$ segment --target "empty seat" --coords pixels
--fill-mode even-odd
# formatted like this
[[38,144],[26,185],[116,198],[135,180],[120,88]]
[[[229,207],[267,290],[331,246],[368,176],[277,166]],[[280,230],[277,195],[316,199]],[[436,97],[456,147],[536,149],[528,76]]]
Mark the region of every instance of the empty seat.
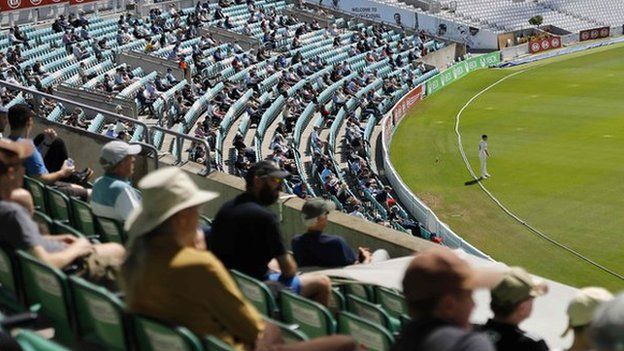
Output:
[[287,323],[291,323],[298,324],[303,332],[308,336],[312,338],[329,335],[335,333],[336,329],[336,322],[327,308],[315,302],[283,289],[280,294],[280,308],[283,320]]
[[358,343],[364,345],[367,350],[374,351],[385,351],[389,350],[394,341],[393,337],[385,328],[347,312],[340,312],[338,316],[339,333],[352,336]]

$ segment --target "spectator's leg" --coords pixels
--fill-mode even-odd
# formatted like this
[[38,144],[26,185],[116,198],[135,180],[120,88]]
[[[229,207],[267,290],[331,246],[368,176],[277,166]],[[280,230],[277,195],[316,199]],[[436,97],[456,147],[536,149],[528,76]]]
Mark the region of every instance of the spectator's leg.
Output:
[[305,274],[300,276],[301,288],[301,296],[308,298],[320,303],[325,306],[329,306],[330,299],[331,293],[331,281],[328,276],[317,274]]
[[390,259],[390,257],[388,253],[385,249],[378,249],[373,252],[372,255],[371,259],[371,263],[381,262],[386,261]]

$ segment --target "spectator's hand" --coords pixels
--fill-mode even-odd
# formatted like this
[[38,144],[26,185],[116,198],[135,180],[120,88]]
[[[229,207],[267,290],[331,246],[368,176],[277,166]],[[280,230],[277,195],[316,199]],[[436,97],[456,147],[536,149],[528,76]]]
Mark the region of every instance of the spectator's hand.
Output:
[[76,240],[71,244],[71,248],[73,248],[76,252],[79,257],[85,256],[90,254],[93,252],[93,248],[91,243],[85,238],[76,238]]
[[55,130],[51,128],[48,128],[43,131],[44,137],[44,141],[46,144],[50,144],[57,136],[57,134]]
[[69,177],[75,170],[75,165],[70,165],[69,161],[67,160],[65,160],[62,166],[60,171],[62,172],[64,178],[65,177]]
[[358,248],[359,258],[359,262],[362,263],[370,263],[372,259],[372,254],[369,248],[359,247]]

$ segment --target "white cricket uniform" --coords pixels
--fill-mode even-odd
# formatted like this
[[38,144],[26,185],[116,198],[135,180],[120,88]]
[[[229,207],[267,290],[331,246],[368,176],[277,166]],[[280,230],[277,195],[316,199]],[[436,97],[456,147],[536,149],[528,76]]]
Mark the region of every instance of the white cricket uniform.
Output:
[[488,146],[487,141],[483,140],[480,141],[478,149],[480,162],[481,170],[481,176],[484,177],[490,176],[489,175],[487,171]]

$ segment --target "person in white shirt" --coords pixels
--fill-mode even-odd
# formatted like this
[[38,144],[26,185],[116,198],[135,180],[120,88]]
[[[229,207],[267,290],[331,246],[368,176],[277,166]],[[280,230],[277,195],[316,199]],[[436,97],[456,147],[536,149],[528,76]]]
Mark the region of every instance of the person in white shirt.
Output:
[[487,160],[490,156],[488,149],[488,145],[487,140],[488,140],[488,136],[484,134],[481,138],[478,149],[480,162],[481,177],[485,179],[490,177],[490,175],[487,171]]

